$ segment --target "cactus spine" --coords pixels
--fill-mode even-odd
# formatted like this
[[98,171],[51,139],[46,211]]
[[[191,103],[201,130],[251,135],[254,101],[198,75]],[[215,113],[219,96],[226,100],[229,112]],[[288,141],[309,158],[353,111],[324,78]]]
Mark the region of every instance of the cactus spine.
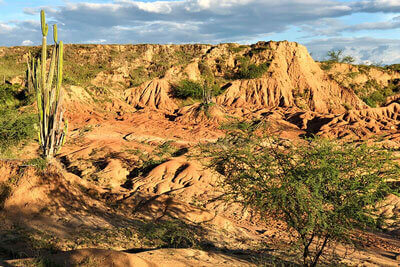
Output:
[[[62,104],[62,92],[61,88],[62,82],[63,54],[63,42],[58,40],[56,24],[53,28],[54,46],[52,50],[49,72],[47,69],[47,43],[48,25],[46,24],[44,11],[42,10],[40,15],[41,19],[42,41],[41,58],[33,58],[29,53],[27,62],[28,68],[28,84],[32,85],[36,92],[39,123],[39,129],[38,134],[40,146],[43,153],[43,157],[52,158],[60,149],[65,142],[68,128],[68,122],[64,117],[64,112]],[[56,79],[55,85],[53,85],[54,75]]]

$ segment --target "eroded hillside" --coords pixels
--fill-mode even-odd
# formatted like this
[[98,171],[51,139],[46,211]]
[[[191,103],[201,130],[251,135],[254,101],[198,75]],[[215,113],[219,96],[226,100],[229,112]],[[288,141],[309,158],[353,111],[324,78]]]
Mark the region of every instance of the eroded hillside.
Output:
[[[195,266],[199,264],[219,266],[244,266],[298,263],[298,256],[286,252],[289,236],[280,221],[261,222],[258,216],[236,204],[227,204],[221,200],[220,175],[203,166],[198,156],[198,143],[213,143],[228,131],[266,123],[270,132],[278,135],[276,146],[286,150],[288,141],[302,142],[303,137],[315,134],[331,138],[357,140],[368,139],[388,148],[399,149],[400,108],[398,99],[400,73],[393,69],[350,65],[334,63],[327,67],[313,60],[303,45],[286,42],[262,42],[252,45],[227,44],[213,45],[66,45],[64,87],[66,93],[65,106],[70,125],[67,141],[54,162],[47,167],[41,163],[32,125],[28,124],[31,130],[3,153],[1,158],[15,158],[0,161],[0,214],[4,218],[0,235],[1,253],[13,264],[22,264],[13,258],[30,257],[26,262],[38,262],[37,255],[56,254],[49,258],[82,264],[89,260],[125,265],[137,261],[146,266],[156,266],[160,260],[179,266]],[[0,107],[15,110],[14,118],[23,113],[31,122],[35,103],[24,88],[24,75],[27,53],[39,54],[39,48],[29,47],[0,48],[0,77],[4,77],[5,84],[15,84],[5,95],[10,100]],[[397,239],[398,224],[394,224],[392,234],[355,233],[364,240],[367,248],[345,257],[346,246],[337,246],[343,255],[343,263],[396,265],[395,255],[400,252],[400,245]],[[398,197],[390,196],[385,211],[396,215],[400,212]],[[157,248],[191,248],[184,250],[158,250],[129,254]],[[110,252],[85,248],[110,249],[125,252]],[[264,242],[274,249],[265,249]]]

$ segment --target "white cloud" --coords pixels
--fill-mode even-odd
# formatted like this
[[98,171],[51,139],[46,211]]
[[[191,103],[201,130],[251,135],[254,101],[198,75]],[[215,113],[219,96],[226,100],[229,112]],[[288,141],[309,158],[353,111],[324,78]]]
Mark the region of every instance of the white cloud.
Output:
[[371,12],[369,13],[383,12],[387,13],[400,12],[400,1],[398,0],[364,0],[360,1],[353,1],[351,4],[352,8],[357,12]]
[[107,40],[105,39],[98,39],[96,40],[89,40],[85,41],[85,43],[90,44],[102,44],[107,42]]
[[33,41],[29,40],[25,40],[20,44],[24,46],[29,46],[33,45]]
[[13,30],[13,27],[11,25],[3,23],[0,23],[0,33],[7,33]]

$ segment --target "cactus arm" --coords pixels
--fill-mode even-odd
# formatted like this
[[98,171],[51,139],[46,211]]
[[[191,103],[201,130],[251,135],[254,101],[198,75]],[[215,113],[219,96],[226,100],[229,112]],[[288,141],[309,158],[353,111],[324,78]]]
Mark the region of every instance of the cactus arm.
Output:
[[59,43],[58,42],[58,39],[57,26],[55,23],[53,26],[53,39],[55,44]]
[[60,92],[62,83],[63,67],[63,43],[61,40],[58,45],[58,62],[57,79],[56,94],[56,98],[58,99]]
[[41,17],[41,26],[42,34],[45,38],[47,36],[48,32],[48,25],[46,23],[45,18],[45,14],[44,10],[41,10],[40,19]]
[[53,28],[54,46],[52,52],[52,58],[51,60],[49,74],[47,80],[47,86],[49,91],[51,90],[54,77],[56,60],[57,59],[56,57],[58,53],[59,48],[58,50],[57,39],[57,25],[55,24],[54,23]]
[[51,59],[49,73],[47,79],[47,90],[50,91],[51,91],[53,81],[55,72],[56,59],[57,49],[56,45],[54,45],[54,48],[52,50],[52,57]]

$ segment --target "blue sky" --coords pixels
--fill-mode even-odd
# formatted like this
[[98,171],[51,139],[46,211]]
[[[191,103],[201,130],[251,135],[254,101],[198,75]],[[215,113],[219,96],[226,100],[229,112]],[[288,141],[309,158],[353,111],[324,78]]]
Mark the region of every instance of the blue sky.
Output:
[[39,19],[39,9],[46,9],[49,24],[57,23],[59,27],[59,37],[67,43],[123,43],[207,43],[236,42],[245,44],[254,43],[261,40],[284,40],[295,41],[305,45],[316,59],[323,59],[327,51],[334,49],[344,49],[345,53],[356,58],[359,63],[381,63],[385,64],[400,63],[400,0],[221,0],[166,0],[162,1],[144,0],[139,1],[133,0],[64,0],[42,1],[0,0],[0,46],[35,45],[40,44]]

